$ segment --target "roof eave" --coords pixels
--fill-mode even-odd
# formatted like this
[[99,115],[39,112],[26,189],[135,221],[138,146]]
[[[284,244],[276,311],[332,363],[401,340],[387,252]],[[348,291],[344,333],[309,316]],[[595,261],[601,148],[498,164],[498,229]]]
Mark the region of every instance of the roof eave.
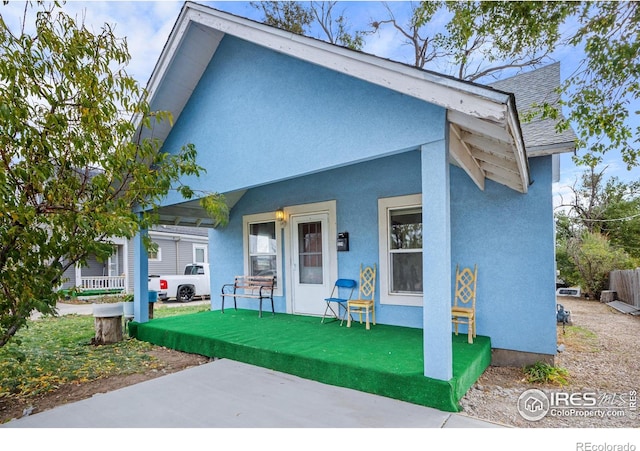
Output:
[[575,141],[565,141],[567,142],[556,143],[548,145],[530,146],[528,149],[528,156],[531,158],[558,154],[565,153],[575,153],[576,149],[576,145]]
[[519,119],[515,101],[515,95],[511,94],[509,97],[508,108],[509,115],[508,118],[508,123],[514,138],[516,162],[520,171],[522,187],[521,192],[526,194],[531,183],[527,151]]

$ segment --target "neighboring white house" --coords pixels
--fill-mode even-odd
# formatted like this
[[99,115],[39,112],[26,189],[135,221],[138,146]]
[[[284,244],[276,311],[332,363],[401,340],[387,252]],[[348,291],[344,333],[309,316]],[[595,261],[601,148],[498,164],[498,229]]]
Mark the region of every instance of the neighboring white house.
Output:
[[[206,229],[199,228],[162,225],[149,230],[149,236],[157,246],[157,251],[149,253],[149,275],[157,275],[182,274],[186,264],[194,262],[208,262],[208,234]],[[123,292],[133,292],[133,247],[129,240],[121,238],[113,238],[114,252],[106,262],[100,262],[94,257],[90,257],[86,266],[77,265],[67,270],[64,276],[65,280],[60,289],[69,289],[75,287],[85,290],[97,290],[104,292],[115,290]]]

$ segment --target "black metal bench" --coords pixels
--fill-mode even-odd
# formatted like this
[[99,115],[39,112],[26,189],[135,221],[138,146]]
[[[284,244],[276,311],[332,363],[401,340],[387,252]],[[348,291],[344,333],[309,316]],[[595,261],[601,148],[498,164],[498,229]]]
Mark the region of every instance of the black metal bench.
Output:
[[242,298],[255,299],[259,300],[259,317],[262,317],[262,303],[263,299],[270,299],[272,308],[272,314],[275,314],[273,298],[273,293],[275,285],[275,276],[236,276],[233,284],[226,284],[222,286],[221,294],[222,300],[222,306],[221,310],[224,314],[224,305],[226,297],[232,297],[234,301],[234,309],[237,309],[236,298]]

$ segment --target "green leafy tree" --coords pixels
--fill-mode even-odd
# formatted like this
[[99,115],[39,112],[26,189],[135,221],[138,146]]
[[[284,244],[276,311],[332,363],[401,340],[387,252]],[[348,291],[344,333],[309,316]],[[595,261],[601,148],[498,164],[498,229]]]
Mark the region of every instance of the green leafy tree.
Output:
[[640,258],[640,182],[626,183],[619,182],[617,178],[613,178],[606,183],[605,191],[607,198],[607,203],[603,213],[605,219],[601,224],[602,233],[606,234],[610,239],[612,244],[624,249],[630,255],[635,258]]
[[564,233],[568,238],[578,236],[584,231],[606,235],[614,246],[621,248],[630,255],[634,257],[640,257],[640,182],[623,183],[616,176],[606,180],[605,173],[606,167],[598,172],[593,168],[588,169],[580,176],[580,182],[576,181],[570,188],[570,197],[558,207],[564,210],[563,215],[556,217],[556,227],[558,234],[558,239],[561,240]]
[[566,203],[564,199],[559,207],[567,209],[569,215],[570,221],[573,226],[573,234],[579,234],[582,230],[586,230],[590,232],[600,232],[602,223],[606,219],[604,213],[608,205],[608,198],[604,190],[605,184],[605,177],[604,173],[606,168],[598,172],[594,167],[590,167],[580,176],[580,183],[577,179],[570,188],[571,193]]
[[624,251],[611,245],[607,237],[599,233],[585,231],[580,237],[570,239],[567,243],[567,253],[572,260],[579,275],[582,289],[590,297],[599,299],[600,293],[608,288],[609,273],[614,270],[633,268],[636,262]]
[[[200,174],[204,171],[196,162],[196,150],[192,144],[170,153],[159,152],[160,144],[152,139],[139,139],[141,129],[171,118],[167,112],[151,112],[143,91],[124,69],[130,58],[125,41],[117,38],[108,24],[95,34],[53,5],[39,4],[32,10],[27,3],[21,29],[12,30],[0,15],[0,345],[5,345],[25,323],[34,309],[44,314],[55,313],[56,289],[63,281],[63,272],[77,263],[83,264],[91,254],[104,261],[112,252],[111,237],[131,237],[141,229],[150,227],[157,217],[152,213],[169,191],[175,189],[188,199],[196,194],[189,187],[178,183],[183,176]],[[219,223],[224,223],[228,215],[223,197],[213,194],[205,197],[203,204]],[[28,17],[36,16],[34,31],[26,33]]]
[[[579,136],[578,147],[586,151],[577,161],[592,166],[602,161],[602,155],[611,150],[619,151],[628,168],[639,165],[640,125],[636,125],[640,111],[629,110],[640,97],[640,3],[633,1],[618,2],[584,2],[574,5],[577,11],[574,17],[578,26],[577,31],[568,37],[567,45],[584,49],[585,56],[580,65],[561,87],[564,99],[560,106],[569,111],[559,123],[559,128],[564,129],[572,126]],[[559,119],[558,110],[546,107],[545,115]]]
[[565,212],[561,211],[555,214],[556,228],[556,265],[559,272],[559,277],[569,286],[579,286],[581,283],[580,275],[573,260],[568,252],[568,242],[574,238],[575,232],[572,220]]
[[583,285],[586,292],[597,295],[605,288],[609,272],[614,269],[627,269],[639,264],[640,250],[640,182],[624,183],[614,177],[607,180],[605,176],[606,167],[599,171],[589,167],[571,188],[569,199],[557,208],[563,209],[556,214],[556,259],[561,278],[571,285]]

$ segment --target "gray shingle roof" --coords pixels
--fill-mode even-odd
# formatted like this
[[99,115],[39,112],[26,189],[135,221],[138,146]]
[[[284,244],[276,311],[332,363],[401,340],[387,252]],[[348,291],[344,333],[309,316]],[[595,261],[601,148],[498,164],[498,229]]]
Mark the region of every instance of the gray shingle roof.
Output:
[[[536,104],[548,103],[552,105],[557,105],[560,96],[554,91],[560,86],[560,61],[550,65],[489,84],[493,88],[503,91],[515,93],[517,109],[521,119],[534,108]],[[571,128],[560,133],[556,132],[555,128],[556,122],[550,119],[536,118],[529,122],[522,121],[521,126],[528,156],[536,156],[562,152],[574,151],[576,135]]]

